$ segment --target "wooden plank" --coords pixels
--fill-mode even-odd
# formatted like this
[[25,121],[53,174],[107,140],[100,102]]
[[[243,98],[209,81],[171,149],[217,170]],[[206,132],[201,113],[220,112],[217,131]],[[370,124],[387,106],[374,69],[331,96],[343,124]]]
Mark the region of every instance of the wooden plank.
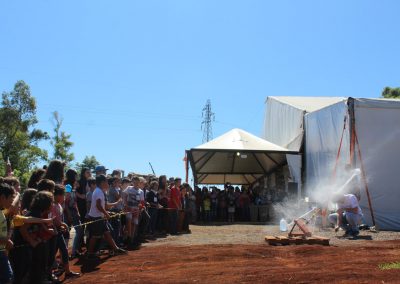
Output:
[[311,237],[312,234],[309,230],[307,226],[302,219],[298,219],[294,221],[302,232],[303,232],[305,236],[310,237]]

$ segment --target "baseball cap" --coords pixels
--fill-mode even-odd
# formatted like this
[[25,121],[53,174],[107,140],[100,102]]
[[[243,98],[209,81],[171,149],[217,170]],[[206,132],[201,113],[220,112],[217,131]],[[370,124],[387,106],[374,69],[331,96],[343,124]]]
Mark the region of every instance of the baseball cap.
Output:
[[94,172],[105,171],[109,170],[104,166],[102,165],[98,165],[97,167],[96,165]]

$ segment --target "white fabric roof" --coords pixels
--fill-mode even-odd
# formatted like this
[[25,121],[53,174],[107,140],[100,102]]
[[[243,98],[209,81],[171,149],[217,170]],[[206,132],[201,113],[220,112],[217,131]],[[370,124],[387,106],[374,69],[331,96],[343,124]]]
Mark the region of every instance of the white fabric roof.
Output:
[[210,141],[195,148],[196,149],[213,149],[234,150],[267,151],[289,151],[285,148],[272,143],[264,139],[260,138],[241,129],[235,128],[224,134]]
[[251,184],[260,177],[272,171],[277,167],[286,163],[286,153],[297,153],[269,142],[240,129],[234,129],[209,142],[191,149],[188,153],[189,160],[192,169],[196,184],[223,184],[227,182],[234,184]]
[[338,103],[338,102],[347,100],[347,98],[343,97],[300,97],[278,96],[269,96],[268,98],[272,99],[277,100],[283,103],[299,109],[303,110],[307,112],[311,112],[319,110],[333,104]]

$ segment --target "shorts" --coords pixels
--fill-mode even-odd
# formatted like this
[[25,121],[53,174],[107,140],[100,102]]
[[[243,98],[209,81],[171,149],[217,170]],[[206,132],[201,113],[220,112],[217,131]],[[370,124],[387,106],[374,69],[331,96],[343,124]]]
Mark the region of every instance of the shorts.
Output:
[[13,279],[13,271],[10,264],[9,260],[5,252],[6,251],[0,251],[0,283],[8,283],[12,281]]
[[[136,225],[140,224],[139,223],[139,213],[138,216],[134,217],[133,214],[134,213],[128,213],[127,212],[126,217],[127,222],[131,222],[133,219],[133,223]],[[130,211],[134,211],[135,210],[139,211],[140,210],[136,207],[132,207],[134,208],[130,208]]]
[[87,225],[89,232],[90,236],[93,237],[102,237],[104,234],[105,233],[109,231],[109,228],[107,220],[103,220],[103,218],[101,217],[95,217],[97,218],[91,217],[89,216],[88,220],[89,222],[93,221],[97,221]]

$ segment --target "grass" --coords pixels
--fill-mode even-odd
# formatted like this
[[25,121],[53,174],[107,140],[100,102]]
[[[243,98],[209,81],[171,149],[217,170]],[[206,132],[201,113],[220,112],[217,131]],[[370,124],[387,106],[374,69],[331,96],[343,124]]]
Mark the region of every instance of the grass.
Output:
[[380,264],[379,267],[381,270],[385,270],[400,269],[400,262],[395,262],[391,263],[388,263]]

